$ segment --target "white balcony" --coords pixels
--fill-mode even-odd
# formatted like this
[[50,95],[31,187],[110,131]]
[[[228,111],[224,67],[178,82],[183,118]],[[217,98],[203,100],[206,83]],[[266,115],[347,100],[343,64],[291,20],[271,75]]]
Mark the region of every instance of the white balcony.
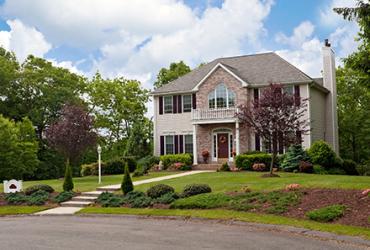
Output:
[[198,109],[192,110],[192,119],[193,123],[199,124],[204,123],[212,123],[231,122],[235,122],[236,120],[235,114],[237,113],[237,108],[224,108],[220,109]]

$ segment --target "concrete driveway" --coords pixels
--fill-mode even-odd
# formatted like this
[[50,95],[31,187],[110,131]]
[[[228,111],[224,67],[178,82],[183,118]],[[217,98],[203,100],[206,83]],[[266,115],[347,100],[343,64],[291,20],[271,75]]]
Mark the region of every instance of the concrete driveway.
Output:
[[130,250],[137,249],[158,249],[165,250],[184,249],[188,250],[197,249],[277,249],[297,249],[301,250],[306,249],[370,249],[356,244],[340,243],[333,240],[322,240],[285,232],[271,232],[260,227],[241,225],[229,225],[210,221],[158,219],[114,216],[110,217],[53,216],[30,216],[26,217],[8,217],[0,218],[0,249],[4,250],[31,249],[124,249]]

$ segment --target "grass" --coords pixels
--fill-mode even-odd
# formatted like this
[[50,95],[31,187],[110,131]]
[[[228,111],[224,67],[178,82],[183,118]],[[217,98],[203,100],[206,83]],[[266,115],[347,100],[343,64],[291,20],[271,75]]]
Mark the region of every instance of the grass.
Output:
[[[97,187],[116,184],[121,184],[123,177],[123,175],[109,175],[105,176],[102,176],[102,182],[99,186],[98,181],[98,176],[78,177],[73,178],[74,184],[74,191],[79,192],[92,191],[96,189]],[[45,180],[27,181],[23,182],[23,189],[36,184],[46,184],[52,186],[57,192],[63,191],[62,189],[63,183],[63,179],[53,179],[51,180]],[[152,172],[148,175],[143,176],[139,177],[132,177],[132,180],[135,181],[141,180],[158,177],[167,175],[176,174],[176,172],[168,172],[165,171],[161,172]],[[3,190],[3,186],[4,185],[0,184],[0,190]]]
[[[246,185],[251,188],[252,191],[268,191],[282,189],[288,184],[297,183],[304,187],[317,188],[331,188],[354,189],[364,189],[369,187],[370,177],[366,176],[327,175],[306,174],[298,173],[279,173],[280,178],[261,178],[262,173],[258,172],[219,172],[215,173],[205,173],[157,182],[155,184],[162,183],[174,187],[177,192],[181,192],[185,185],[193,183],[204,183],[210,185],[213,192],[226,192],[239,190]],[[139,185],[135,190],[145,191],[154,184],[149,184]]]
[[295,219],[276,215],[262,214],[225,210],[191,210],[169,209],[144,209],[122,208],[109,208],[89,207],[77,212],[80,214],[117,214],[140,215],[165,216],[177,216],[198,218],[219,219],[229,219],[250,222],[281,225],[286,225],[313,230],[329,232],[343,235],[360,236],[370,240],[370,229],[366,228],[336,224],[321,223],[312,221]]
[[9,215],[26,214],[30,214],[38,212],[50,208],[46,206],[0,206],[0,216]]

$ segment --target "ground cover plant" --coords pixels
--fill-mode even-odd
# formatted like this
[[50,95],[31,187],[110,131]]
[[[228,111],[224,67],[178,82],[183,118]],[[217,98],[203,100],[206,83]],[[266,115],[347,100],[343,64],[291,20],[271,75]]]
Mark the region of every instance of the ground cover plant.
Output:
[[332,221],[338,218],[343,216],[346,208],[346,206],[342,205],[333,205],[329,206],[317,209],[310,211],[306,214],[309,219],[321,222],[327,222]]

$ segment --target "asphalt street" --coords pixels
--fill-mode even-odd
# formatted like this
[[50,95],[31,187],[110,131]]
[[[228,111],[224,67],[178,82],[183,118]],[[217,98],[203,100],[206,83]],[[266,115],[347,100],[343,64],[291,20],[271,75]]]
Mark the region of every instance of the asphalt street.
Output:
[[197,249],[272,249],[277,250],[282,249],[286,250],[297,249],[315,249],[319,250],[328,249],[370,249],[362,246],[330,240],[326,240],[303,236],[294,233],[265,230],[260,227],[228,224],[211,221],[201,221],[172,219],[163,219],[128,217],[92,217],[70,216],[27,216],[23,217],[6,217],[0,218],[0,249],[4,250],[33,249],[87,249],[91,250],[98,249],[124,249],[133,250],[138,249],[169,250],[184,249],[188,250]]

